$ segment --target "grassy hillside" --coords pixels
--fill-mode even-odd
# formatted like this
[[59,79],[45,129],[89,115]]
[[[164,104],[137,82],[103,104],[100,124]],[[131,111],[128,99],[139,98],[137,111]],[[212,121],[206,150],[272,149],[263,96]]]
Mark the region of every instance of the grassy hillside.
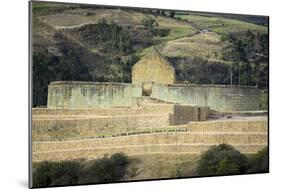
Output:
[[225,18],[195,15],[176,15],[176,17],[187,21],[196,24],[199,28],[204,29],[208,29],[211,31],[216,32],[220,34],[226,34],[232,32],[239,32],[249,30],[260,32],[267,32],[267,27],[251,23],[238,20]]
[[246,22],[255,24],[264,26],[268,26],[269,24],[269,18],[268,16],[256,15],[247,15],[224,13],[207,12],[193,11],[177,11],[177,15],[193,15],[209,17],[225,18],[238,20]]
[[221,40],[221,36],[215,33],[209,32],[207,33],[201,33],[190,37],[186,37],[175,40],[168,41],[164,46],[162,50],[162,54],[164,54],[169,57],[190,57],[188,56],[196,57],[200,57],[204,59],[211,60],[215,60],[219,61],[222,60],[222,55],[221,55],[223,43],[222,45]]

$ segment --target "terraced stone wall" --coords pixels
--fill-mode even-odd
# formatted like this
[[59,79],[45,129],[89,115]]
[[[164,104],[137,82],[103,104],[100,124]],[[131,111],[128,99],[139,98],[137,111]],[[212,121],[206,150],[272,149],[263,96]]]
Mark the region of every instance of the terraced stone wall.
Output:
[[147,104],[140,107],[132,108],[117,108],[75,109],[59,109],[37,108],[33,109],[32,129],[33,133],[33,140],[38,141],[73,139],[82,138],[110,136],[122,133],[133,132],[145,128],[157,128],[166,127],[173,125],[186,124],[191,121],[199,121],[206,120],[207,118],[208,107],[201,107],[184,105],[162,104]]
[[33,141],[33,161],[46,161],[44,160],[54,161],[80,159],[93,159],[101,157],[105,154],[112,154],[118,152],[122,152],[129,155],[162,153],[167,154],[172,153],[176,154],[178,153],[182,154],[184,153],[199,154],[209,149],[213,145],[224,143],[230,144],[243,153],[255,153],[268,145],[267,121],[238,121],[234,122],[228,121],[216,121],[212,122],[199,122],[188,125],[189,131],[181,132],[167,132],[161,133],[139,134],[127,136],[113,137],[94,139],[83,139],[60,141]]

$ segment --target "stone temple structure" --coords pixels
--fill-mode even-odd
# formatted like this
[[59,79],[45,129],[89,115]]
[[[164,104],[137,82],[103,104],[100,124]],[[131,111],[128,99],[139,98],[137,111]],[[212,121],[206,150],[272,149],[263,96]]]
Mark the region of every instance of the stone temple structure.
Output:
[[91,108],[114,107],[132,107],[137,105],[141,101],[154,100],[170,103],[207,106],[216,111],[252,111],[259,110],[259,102],[260,90],[254,87],[248,86],[211,85],[180,84],[176,82],[176,77],[174,68],[168,61],[154,50],[146,55],[133,66],[132,71],[132,83],[85,82],[73,81],[63,81],[51,82],[48,89],[48,108]]
[[[233,145],[238,150],[243,153],[255,153],[267,146],[268,137],[267,132],[267,117],[261,116],[248,118],[241,111],[259,110],[259,96],[260,92],[257,88],[249,87],[202,85],[180,84],[176,82],[175,71],[172,65],[157,52],[153,52],[143,57],[132,69],[132,83],[109,83],[66,81],[52,82],[49,86],[47,108],[32,108],[32,162],[84,159],[93,159],[102,157],[106,154],[112,154],[120,152],[130,155],[171,154],[195,154],[199,155],[214,145],[224,143]],[[243,114],[242,118],[239,118],[239,114]]]
[[149,83],[154,82],[156,83],[165,85],[172,84],[176,83],[176,76],[175,71],[172,65],[164,58],[157,52],[154,50],[149,54],[142,58],[138,63],[133,66],[132,71],[132,83],[135,84]]

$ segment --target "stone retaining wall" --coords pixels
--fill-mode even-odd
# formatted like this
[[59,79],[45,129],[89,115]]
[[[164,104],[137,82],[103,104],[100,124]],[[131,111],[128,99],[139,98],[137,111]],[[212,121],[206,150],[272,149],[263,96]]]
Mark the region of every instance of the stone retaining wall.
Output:
[[[69,150],[57,151],[50,151],[33,153],[33,162],[46,161],[59,161],[63,160],[86,159],[93,159],[102,157],[106,154],[111,154],[120,152],[124,153],[128,155],[151,154],[159,153],[164,154],[200,154],[205,151],[209,149],[213,144],[208,144],[204,145],[200,144],[199,145],[181,144],[170,144],[166,145],[156,145],[122,146],[118,147],[98,148],[89,148]],[[237,144],[238,145],[232,144],[236,149],[243,153],[255,153],[267,146],[267,144],[251,144],[247,145]]]
[[[76,140],[70,140],[65,131],[61,132],[62,141],[49,141],[47,137],[45,141],[39,141],[33,140],[33,161],[42,161],[47,160],[54,161],[80,159],[92,159],[103,156],[105,154],[110,154],[118,152],[123,152],[129,155],[159,153],[201,153],[206,150],[212,145],[224,143],[230,144],[239,150],[244,153],[255,153],[267,146],[268,139],[267,130],[267,121],[212,121],[210,122],[194,122],[187,125],[183,125],[182,127],[188,128],[188,131],[182,132],[167,132],[161,133],[139,134],[126,136],[90,139],[83,139],[80,134],[76,133]],[[68,133],[75,133],[75,130]],[[84,131],[88,132],[88,128]]]
[[105,154],[111,154],[121,152],[131,155],[144,154],[163,153],[167,154],[168,153],[200,153],[201,149],[205,147],[206,148],[211,147],[208,145],[204,146],[186,145],[187,146],[181,145],[149,145],[147,146],[123,146],[116,148],[117,147],[111,148],[112,147],[106,148],[92,148],[72,150],[57,151],[53,151],[41,152],[33,153],[33,160],[34,162],[43,161],[58,161],[63,160],[84,159],[93,159],[101,157]]
[[100,147],[115,147],[122,146],[139,145],[162,144],[211,144],[219,144],[223,143],[234,144],[267,144],[267,133],[230,133],[218,132],[214,133],[210,132],[209,133],[199,132],[170,132],[168,133],[163,133],[143,134],[128,136],[116,137],[112,137],[96,139],[73,140],[67,141],[60,141],[38,142],[34,142],[33,147],[34,151],[41,151],[62,150],[77,149],[81,148]]
[[117,108],[83,109],[41,109],[39,108],[33,109],[32,132],[33,140],[38,141],[55,140],[72,139],[83,136],[85,138],[100,136],[110,136],[114,134],[124,133],[138,130],[138,128],[153,128],[166,127],[170,125],[186,124],[190,121],[201,121],[207,119],[209,108],[207,107],[201,107],[184,105],[162,104],[147,104],[137,108]]
[[238,121],[217,121],[199,122],[195,122],[190,124],[185,127],[188,128],[188,131],[197,132],[263,132],[267,133],[268,127],[268,122],[265,120],[253,121],[242,120]]
[[70,138],[80,138],[84,137],[87,138],[96,136],[109,135],[126,132],[130,131],[135,130],[139,127],[151,128],[167,126],[169,125],[169,114],[147,114],[145,115],[117,116],[98,116],[87,117],[69,118],[61,119],[63,118],[55,119],[57,118],[45,119],[33,119],[32,124],[32,133],[33,141],[63,140]]
[[[82,116],[76,115],[38,115],[33,117],[32,126],[32,136],[34,141],[64,140],[67,140],[81,138],[88,138],[105,136],[106,137],[123,133],[134,132],[141,130],[154,130],[158,128],[162,131],[162,128],[174,128],[170,125],[175,125],[184,123],[185,124],[193,119],[197,120],[191,116],[194,114],[188,114],[189,116],[177,112],[174,114],[151,114],[110,116],[104,116],[86,115]],[[265,131],[267,123],[265,120],[257,121],[235,121],[231,120],[229,121],[219,121],[197,122],[191,122],[187,127],[181,126],[189,131],[229,131],[231,132],[249,130],[258,132],[261,131]],[[156,113],[161,106],[153,106],[149,107],[145,107],[149,110],[143,110],[149,113],[149,111]],[[167,112],[174,111],[170,106],[162,106],[167,108]],[[195,116],[197,116],[195,111]]]
[[45,115],[129,115],[150,114],[166,114],[173,113],[174,105],[172,104],[143,104],[142,106],[136,107],[126,107],[104,108],[33,108],[31,113],[35,116]]

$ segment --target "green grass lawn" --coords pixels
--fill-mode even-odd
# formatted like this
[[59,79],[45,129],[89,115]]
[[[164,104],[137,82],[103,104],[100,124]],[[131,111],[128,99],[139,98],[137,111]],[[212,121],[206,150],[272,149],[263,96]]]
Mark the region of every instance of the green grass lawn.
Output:
[[170,31],[169,35],[162,38],[160,39],[165,40],[171,40],[178,39],[180,38],[189,36],[196,33],[197,32],[199,31],[192,27],[172,27],[168,29],[170,29]]

